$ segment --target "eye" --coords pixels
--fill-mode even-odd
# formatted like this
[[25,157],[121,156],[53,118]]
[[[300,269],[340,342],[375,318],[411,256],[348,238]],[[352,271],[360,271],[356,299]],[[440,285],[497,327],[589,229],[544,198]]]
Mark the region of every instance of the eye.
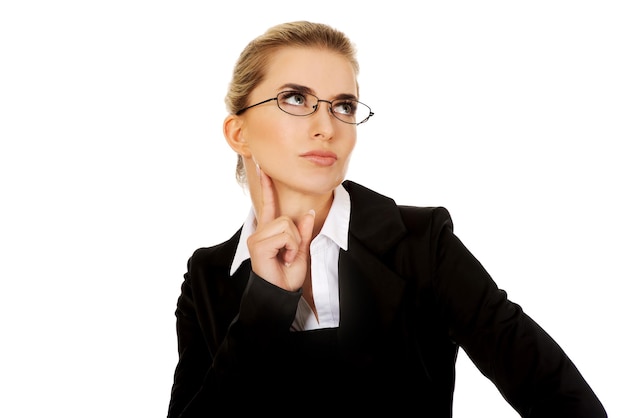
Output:
[[354,115],[357,110],[358,102],[350,100],[344,100],[342,101],[333,102],[333,112],[338,114],[345,115]]
[[280,105],[301,106],[306,106],[306,95],[296,92],[285,92],[280,95]]

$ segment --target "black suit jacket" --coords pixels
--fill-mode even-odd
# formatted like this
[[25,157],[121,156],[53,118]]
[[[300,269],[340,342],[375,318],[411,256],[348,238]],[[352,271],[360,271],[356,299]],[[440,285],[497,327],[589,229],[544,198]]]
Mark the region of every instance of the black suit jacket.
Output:
[[603,417],[607,415],[594,393],[558,344],[499,289],[489,275],[454,234],[450,216],[444,208],[406,207],[348,180],[343,185],[349,193],[352,207],[347,250],[339,253],[340,326],[336,329],[296,332],[289,331],[301,292],[286,292],[255,275],[246,261],[232,278],[228,275],[241,230],[223,244],[197,250],[190,259],[176,310],[179,360],[175,373],[168,417],[206,417],[216,412],[256,411],[289,416],[305,411],[347,414],[382,412],[389,416],[404,414],[431,417],[451,417],[457,347],[462,347],[483,374],[496,385],[507,401],[524,417]]

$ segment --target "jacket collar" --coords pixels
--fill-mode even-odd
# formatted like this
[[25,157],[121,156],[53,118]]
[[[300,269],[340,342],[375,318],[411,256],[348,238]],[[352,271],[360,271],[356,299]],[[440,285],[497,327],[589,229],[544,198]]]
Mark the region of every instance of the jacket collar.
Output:
[[385,253],[389,248],[394,246],[407,232],[395,201],[388,197],[384,196],[356,183],[345,180],[343,185],[350,195],[352,209],[350,223],[350,233],[349,248],[351,240],[356,240],[360,242],[374,254],[379,256]]

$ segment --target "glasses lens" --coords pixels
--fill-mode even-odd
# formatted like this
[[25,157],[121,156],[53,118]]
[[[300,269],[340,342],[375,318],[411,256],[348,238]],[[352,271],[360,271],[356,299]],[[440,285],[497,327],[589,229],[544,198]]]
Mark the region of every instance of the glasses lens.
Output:
[[293,91],[288,91],[282,92],[277,96],[277,104],[281,110],[292,115],[301,116],[309,115],[315,111],[315,106],[317,103],[317,98],[309,94]]
[[366,105],[360,102],[353,100],[345,100],[336,100],[332,102],[332,111],[335,117],[347,123],[354,124],[359,124],[366,121],[370,117],[371,109]]

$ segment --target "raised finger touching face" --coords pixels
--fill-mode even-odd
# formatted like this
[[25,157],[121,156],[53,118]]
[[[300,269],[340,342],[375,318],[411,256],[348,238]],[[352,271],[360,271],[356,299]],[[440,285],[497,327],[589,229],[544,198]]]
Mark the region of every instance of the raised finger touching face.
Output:
[[262,169],[258,169],[259,173],[261,190],[261,202],[260,213],[257,220],[258,225],[264,225],[274,220],[276,216],[276,206],[275,191],[272,180]]

